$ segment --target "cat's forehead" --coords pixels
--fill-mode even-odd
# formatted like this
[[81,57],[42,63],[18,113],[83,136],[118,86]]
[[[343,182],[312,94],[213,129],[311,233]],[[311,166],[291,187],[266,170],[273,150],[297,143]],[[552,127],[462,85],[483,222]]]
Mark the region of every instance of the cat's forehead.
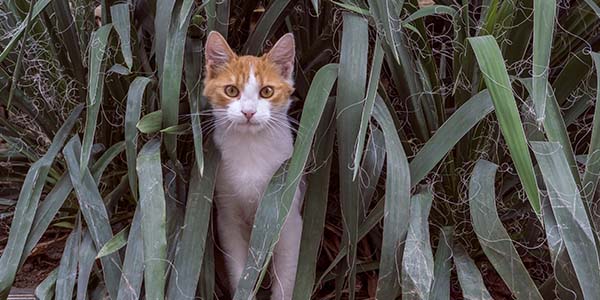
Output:
[[259,57],[247,55],[238,57],[230,61],[227,67],[227,75],[235,78],[236,82],[240,80],[247,81],[252,76],[261,81],[278,81],[283,79],[279,73],[278,67],[265,56]]

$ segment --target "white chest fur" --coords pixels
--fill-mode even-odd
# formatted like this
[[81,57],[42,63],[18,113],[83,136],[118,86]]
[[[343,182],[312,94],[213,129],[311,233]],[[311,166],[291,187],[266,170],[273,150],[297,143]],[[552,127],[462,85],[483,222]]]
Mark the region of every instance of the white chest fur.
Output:
[[238,211],[241,217],[248,219],[253,217],[259,202],[272,176],[286,159],[291,156],[293,149],[293,142],[290,130],[283,126],[272,130],[253,133],[249,132],[245,133],[233,131],[225,132],[218,132],[225,129],[216,129],[215,136],[215,142],[221,153],[221,161],[217,175],[216,188],[219,206]]

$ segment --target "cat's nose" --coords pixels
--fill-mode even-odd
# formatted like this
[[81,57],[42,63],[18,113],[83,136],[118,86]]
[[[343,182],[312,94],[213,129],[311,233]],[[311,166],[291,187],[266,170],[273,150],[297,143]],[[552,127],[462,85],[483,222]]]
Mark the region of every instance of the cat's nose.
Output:
[[257,112],[254,110],[243,110],[242,112],[248,121],[250,121],[255,114]]

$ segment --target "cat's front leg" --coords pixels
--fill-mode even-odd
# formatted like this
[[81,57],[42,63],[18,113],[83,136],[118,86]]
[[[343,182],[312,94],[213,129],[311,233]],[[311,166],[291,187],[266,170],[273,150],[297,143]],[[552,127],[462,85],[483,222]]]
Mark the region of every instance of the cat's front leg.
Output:
[[247,225],[240,216],[230,209],[221,209],[217,214],[220,244],[224,255],[225,263],[228,273],[228,277],[230,285],[230,290],[232,298],[237,287],[246,263],[248,251],[248,239],[249,237]]
[[275,247],[273,255],[272,282],[272,300],[287,300],[292,299],[296,274],[303,220],[298,209],[293,209],[289,214],[284,224],[278,241]]

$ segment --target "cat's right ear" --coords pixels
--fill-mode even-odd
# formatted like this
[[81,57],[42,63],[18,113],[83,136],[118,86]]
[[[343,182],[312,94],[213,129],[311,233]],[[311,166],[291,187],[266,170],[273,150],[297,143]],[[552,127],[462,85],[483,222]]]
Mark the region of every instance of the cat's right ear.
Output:
[[205,51],[206,65],[207,74],[210,78],[210,73],[217,71],[230,61],[230,60],[236,56],[229,46],[227,42],[221,34],[215,31],[211,31],[208,36],[207,39]]

